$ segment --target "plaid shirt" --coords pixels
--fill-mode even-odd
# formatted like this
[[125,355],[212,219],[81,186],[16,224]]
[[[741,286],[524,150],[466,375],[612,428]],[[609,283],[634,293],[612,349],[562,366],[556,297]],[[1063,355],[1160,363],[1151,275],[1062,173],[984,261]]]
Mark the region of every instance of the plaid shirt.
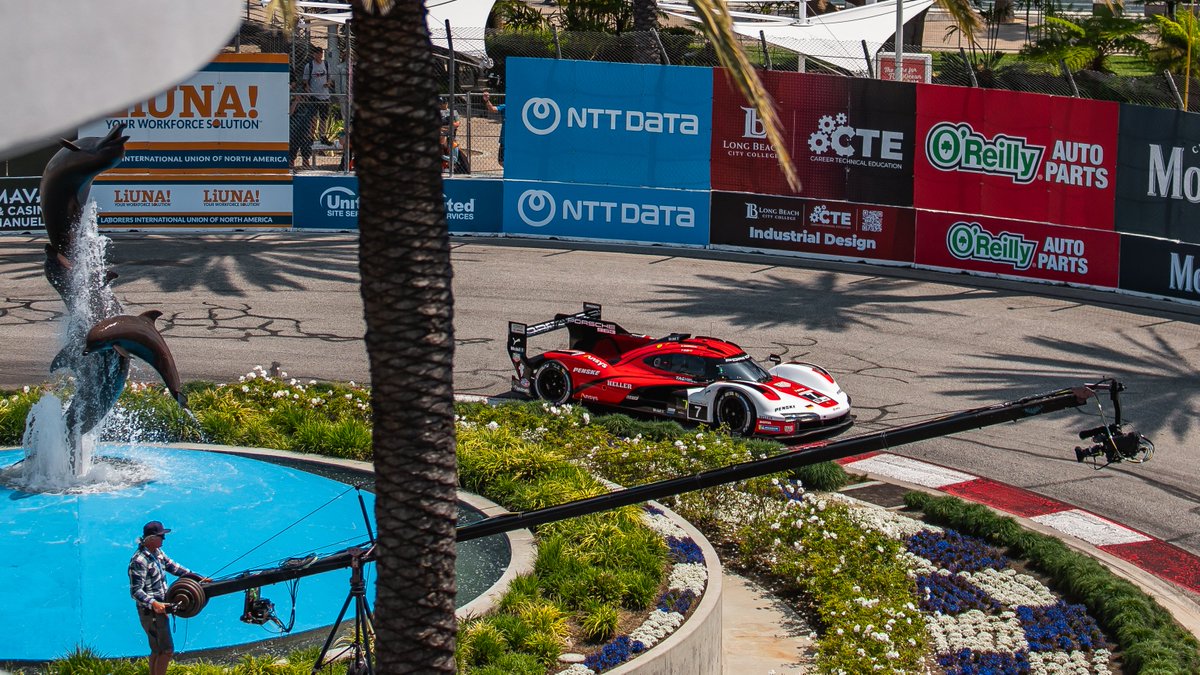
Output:
[[190,571],[174,562],[160,549],[153,553],[144,547],[140,546],[131,559],[128,570],[130,582],[130,594],[139,608],[149,609],[152,601],[164,602],[168,586],[165,571],[177,576],[190,575]]

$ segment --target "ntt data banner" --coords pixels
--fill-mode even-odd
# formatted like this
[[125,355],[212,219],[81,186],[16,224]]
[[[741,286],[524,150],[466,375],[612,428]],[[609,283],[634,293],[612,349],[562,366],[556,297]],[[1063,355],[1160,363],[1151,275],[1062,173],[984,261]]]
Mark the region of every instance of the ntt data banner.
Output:
[[1182,299],[1200,303],[1200,246],[1135,235],[1122,234],[1121,240],[1120,289]]
[[1120,231],[1200,243],[1200,114],[1123,104],[1120,108],[1120,134],[1116,188],[1116,229]]
[[504,233],[531,236],[594,239],[644,243],[665,243],[702,246],[709,244],[709,193],[705,191],[635,188],[601,185],[516,181],[504,181]]
[[41,216],[40,197],[40,177],[16,177],[14,178],[0,178],[0,232],[9,231],[26,232],[45,229]]
[[918,148],[915,177],[915,200],[916,208],[995,216],[1034,222],[1045,222],[1112,231],[1117,142],[1118,104],[1110,102],[974,88],[917,84],[917,132]]
[[229,169],[288,170],[289,114],[288,56],[284,54],[222,54],[188,80],[154,98],[80,128],[79,136],[104,136],[116,124],[125,122],[130,137],[125,158],[116,172],[127,173],[151,170],[206,169]]
[[802,184],[798,193],[788,186],[758,115],[729,81],[725,69],[713,69],[712,185],[714,189],[906,206],[913,204],[913,184],[916,90],[911,84],[810,74],[769,71],[759,74],[777,104],[782,118],[784,132]]
[[778,197],[741,193],[712,192],[711,243],[765,250],[825,255],[860,260],[913,261],[914,237],[914,214],[912,209],[799,198]]
[[966,270],[1002,275],[1111,288],[1117,287],[1120,250],[1119,235],[1112,232],[979,217],[968,218],[961,215],[938,212],[919,211],[917,215],[915,262],[919,265]]
[[99,208],[99,224],[101,228],[240,228],[287,229],[292,225],[292,188],[290,176],[282,176],[277,179],[260,178],[251,180],[236,175],[221,181],[212,175],[193,179],[163,180],[108,180],[95,182],[90,193]]
[[709,188],[709,142],[711,130],[712,74],[708,68],[520,58],[507,60],[507,92],[505,116],[506,178],[636,186],[705,189]]

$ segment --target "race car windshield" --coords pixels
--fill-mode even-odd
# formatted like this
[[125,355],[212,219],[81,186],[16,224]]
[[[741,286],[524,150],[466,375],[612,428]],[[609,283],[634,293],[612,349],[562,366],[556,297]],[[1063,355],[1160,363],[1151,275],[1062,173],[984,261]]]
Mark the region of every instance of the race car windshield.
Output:
[[771,379],[771,375],[748,357],[738,361],[717,363],[716,367],[717,373],[717,379],[740,381],[767,382]]

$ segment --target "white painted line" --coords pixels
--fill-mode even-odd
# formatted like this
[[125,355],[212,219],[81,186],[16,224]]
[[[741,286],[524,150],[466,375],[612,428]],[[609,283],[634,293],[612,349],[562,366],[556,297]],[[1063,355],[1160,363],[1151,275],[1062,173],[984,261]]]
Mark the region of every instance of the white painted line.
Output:
[[1102,546],[1150,541],[1149,537],[1091,513],[1077,509],[1072,509],[1033,517],[1032,520],[1087,542],[1095,546]]
[[932,488],[939,488],[949,485],[976,480],[976,476],[912,459],[887,453],[877,455],[844,465],[846,471],[861,471],[884,477],[897,479],[914,484]]

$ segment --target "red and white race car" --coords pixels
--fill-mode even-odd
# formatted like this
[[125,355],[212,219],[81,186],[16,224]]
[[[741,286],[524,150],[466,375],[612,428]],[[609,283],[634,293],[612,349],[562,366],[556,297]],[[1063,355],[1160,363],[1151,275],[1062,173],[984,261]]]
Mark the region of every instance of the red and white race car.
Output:
[[[508,350],[517,374],[512,379],[513,391],[556,403],[579,402],[728,427],[733,433],[746,436],[792,437],[818,431],[831,431],[848,427],[853,421],[850,398],[826,370],[810,363],[784,362],[772,355],[773,367],[766,371],[734,343],[715,338],[674,333],[662,338],[630,333],[615,323],[602,320],[600,304],[585,303],[583,311],[535,324],[509,323]],[[564,328],[569,332],[569,348],[529,357],[527,350],[528,338]]]

